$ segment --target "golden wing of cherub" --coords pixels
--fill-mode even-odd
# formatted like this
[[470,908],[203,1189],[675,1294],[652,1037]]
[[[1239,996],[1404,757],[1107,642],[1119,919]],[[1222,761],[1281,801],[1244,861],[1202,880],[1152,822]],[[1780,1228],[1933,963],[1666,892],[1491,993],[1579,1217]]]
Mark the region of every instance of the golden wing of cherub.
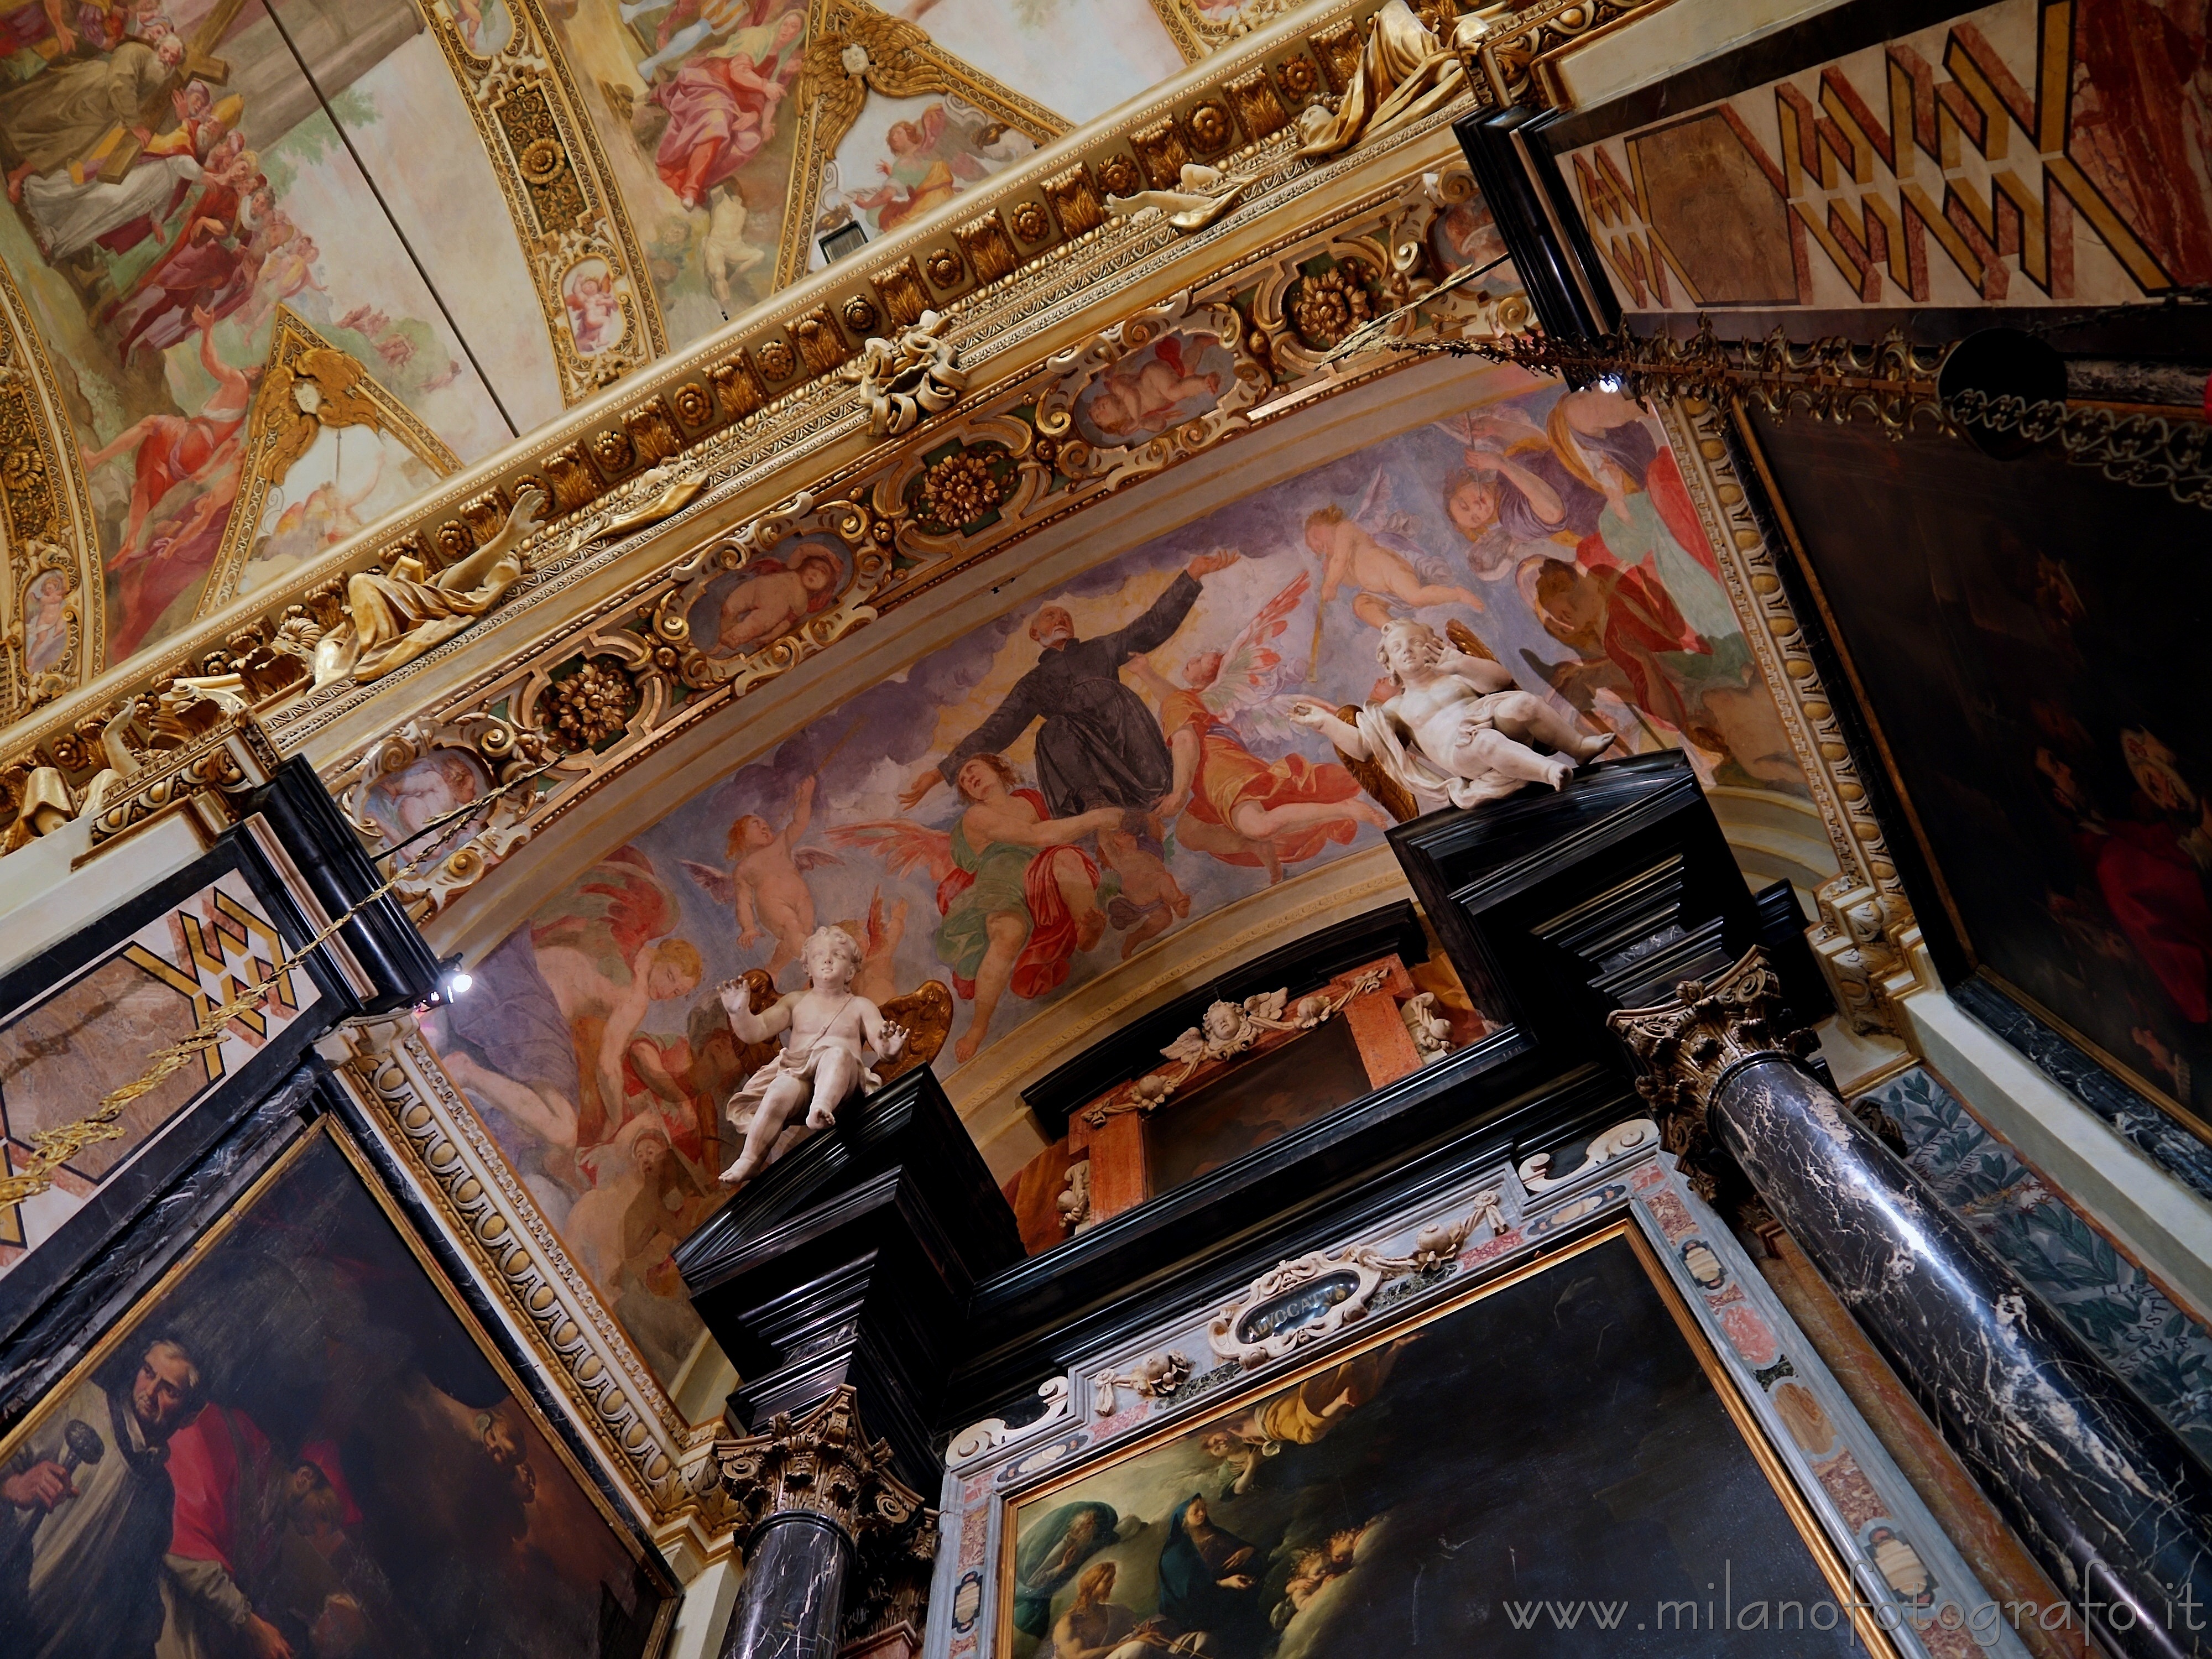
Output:
[[940,1052],[950,1034],[955,1007],[952,993],[941,981],[927,980],[915,989],[883,1003],[880,1011],[885,1021],[904,1026],[908,1036],[898,1055],[875,1066],[877,1074],[885,1084],[908,1072],[928,1066]]
[[[1356,758],[1340,749],[1336,750],[1338,759],[1360,784],[1364,791],[1398,822],[1407,822],[1420,815],[1419,804],[1410,792],[1389,775],[1380,763],[1370,758]],[[1348,725],[1356,725],[1361,711],[1358,705],[1345,705],[1337,709],[1338,717]],[[1454,623],[1448,626],[1457,629],[1462,625]]]
[[1456,618],[1446,621],[1445,632],[1449,642],[1462,653],[1479,659],[1497,661],[1495,655],[1467,623]]

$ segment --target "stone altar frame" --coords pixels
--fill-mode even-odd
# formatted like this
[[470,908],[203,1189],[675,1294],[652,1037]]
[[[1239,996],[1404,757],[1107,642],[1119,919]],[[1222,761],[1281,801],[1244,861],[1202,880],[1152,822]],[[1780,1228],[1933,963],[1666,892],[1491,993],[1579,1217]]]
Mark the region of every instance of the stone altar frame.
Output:
[[[1875,1652],[1942,1659],[2025,1652],[2001,1619],[1985,1650],[1965,1624],[1990,1599],[1719,1217],[1697,1197],[1647,1121],[1636,1120],[1595,1137],[1567,1175],[1525,1182],[1508,1161],[1487,1163],[1351,1237],[1314,1241],[1316,1249],[1269,1272],[1225,1306],[1211,1302],[1092,1352],[1043,1382],[1027,1421],[988,1419],[951,1437],[940,1503],[944,1542],[936,1566],[924,1659],[1000,1659],[1010,1638],[1010,1526],[1015,1505],[1203,1422],[1229,1399],[1268,1393],[1385,1334],[1407,1332],[1609,1239],[1628,1237],[1736,1425],[1776,1486],[1814,1557],[1857,1589],[1859,1638]],[[1352,1283],[1346,1299],[1276,1352],[1228,1358],[1242,1315],[1293,1282],[1335,1272]],[[1868,1540],[1880,1528],[1909,1545],[1939,1586],[1934,1605],[1914,1611],[1891,1599]],[[1811,1394],[1833,1432],[1810,1453],[1793,1437],[1774,1395],[1784,1381]]]

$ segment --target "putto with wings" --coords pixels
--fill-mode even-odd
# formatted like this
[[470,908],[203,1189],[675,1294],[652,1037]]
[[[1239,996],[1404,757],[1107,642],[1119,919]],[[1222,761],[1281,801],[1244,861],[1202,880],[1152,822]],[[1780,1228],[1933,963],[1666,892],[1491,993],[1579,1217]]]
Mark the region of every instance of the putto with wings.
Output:
[[1392,819],[1366,799],[1352,773],[1334,762],[1313,763],[1295,751],[1271,763],[1253,752],[1248,742],[1278,747],[1299,735],[1287,717],[1294,699],[1279,690],[1286,667],[1278,642],[1311,588],[1310,573],[1302,572],[1267,602],[1224,649],[1200,652],[1182,663],[1179,685],[1164,679],[1140,658],[1136,670],[1155,695],[1174,766],[1174,782],[1161,813],[1179,817],[1179,842],[1225,863],[1265,868],[1271,884],[1283,879],[1285,866],[1313,859],[1331,843],[1349,844],[1363,823],[1387,829]]

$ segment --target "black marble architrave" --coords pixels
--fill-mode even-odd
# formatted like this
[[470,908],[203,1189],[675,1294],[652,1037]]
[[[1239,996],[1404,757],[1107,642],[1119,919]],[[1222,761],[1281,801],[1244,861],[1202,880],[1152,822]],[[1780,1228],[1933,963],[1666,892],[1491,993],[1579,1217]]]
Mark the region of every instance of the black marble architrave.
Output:
[[[398,899],[388,894],[369,900],[384,878],[305,757],[296,757],[282,765],[269,782],[247,799],[246,808],[266,824],[310,896],[331,919],[358,903],[363,908],[336,936],[369,982],[366,987],[340,987],[341,1000],[351,1003],[337,1018],[389,1012],[417,1005],[434,992],[439,980],[437,958]],[[247,825],[226,832],[227,837],[242,836]],[[278,866],[279,876],[293,875]]]
[[754,1529],[748,1541],[745,1578],[719,1650],[724,1659],[834,1659],[841,1644],[842,1614],[855,1552],[854,1542],[830,1518],[807,1510],[785,1510],[770,1516]]
[[2212,1653],[2212,1474],[2038,1299],[2026,1293],[1986,1245],[1923,1188],[1909,1167],[1861,1124],[1835,1094],[1783,1055],[1756,1054],[1721,1074],[1710,1094],[1710,1126],[1765,1202],[1916,1393],[1990,1498],[2117,1659],[2175,1659]]
[[1427,961],[1430,951],[1419,913],[1411,902],[1401,901],[1302,935],[1296,941],[1236,967],[1149,1013],[1132,1020],[1023,1091],[1023,1097],[1048,1140],[1063,1135],[1073,1111],[1122,1082],[1158,1066],[1162,1049],[1199,1021],[1206,1008],[1215,1000],[1237,1000],[1283,988],[1300,995],[1341,973],[1395,952],[1407,965]]
[[854,1383],[870,1425],[891,1442],[902,1478],[922,1491],[933,1490],[940,1468],[931,1442],[945,1384],[966,1334],[969,1302],[980,1279],[1023,1257],[1013,1213],[933,1073],[923,1068],[842,1109],[837,1126],[801,1144],[730,1200],[678,1247],[674,1256],[697,1310],[744,1381],[729,1401],[729,1416],[744,1430],[760,1429],[776,1411],[801,1415],[843,1382]]
[[1454,130],[1545,333],[1560,341],[1595,337],[1619,325],[1619,302],[1548,153],[1536,138],[1554,118],[1551,112],[1519,105],[1502,111],[1469,114],[1455,122]]
[[[1472,811],[1444,810],[1395,827],[1389,839],[1438,936],[1480,1007],[1504,1009],[1547,1050],[1559,1057],[1613,1066],[1620,1057],[1603,1021],[1611,1009],[1664,1001],[1676,981],[1719,970],[1765,936],[1769,927],[1686,757],[1671,750],[1584,766],[1558,792],[1534,790]],[[1824,1011],[1830,999],[1808,951],[1775,963],[1793,1008]]]

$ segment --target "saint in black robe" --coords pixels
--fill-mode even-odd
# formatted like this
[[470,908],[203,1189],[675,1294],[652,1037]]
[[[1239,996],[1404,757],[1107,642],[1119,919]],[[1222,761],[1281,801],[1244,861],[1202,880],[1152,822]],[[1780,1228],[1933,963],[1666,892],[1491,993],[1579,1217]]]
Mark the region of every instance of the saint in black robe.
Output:
[[1118,670],[1130,657],[1156,649],[1174,634],[1200,596],[1200,584],[1185,572],[1141,616],[1123,628],[1090,641],[1075,641],[1042,651],[1038,664],[1018,681],[996,711],[949,753],[938,769],[948,782],[955,782],[961,766],[978,754],[1002,752],[1038,720],[1044,721],[1036,744],[1036,778],[1052,817],[1066,817],[1109,806],[1149,810],[1173,785],[1173,765],[1158,720],[1138,694],[1119,681]]

